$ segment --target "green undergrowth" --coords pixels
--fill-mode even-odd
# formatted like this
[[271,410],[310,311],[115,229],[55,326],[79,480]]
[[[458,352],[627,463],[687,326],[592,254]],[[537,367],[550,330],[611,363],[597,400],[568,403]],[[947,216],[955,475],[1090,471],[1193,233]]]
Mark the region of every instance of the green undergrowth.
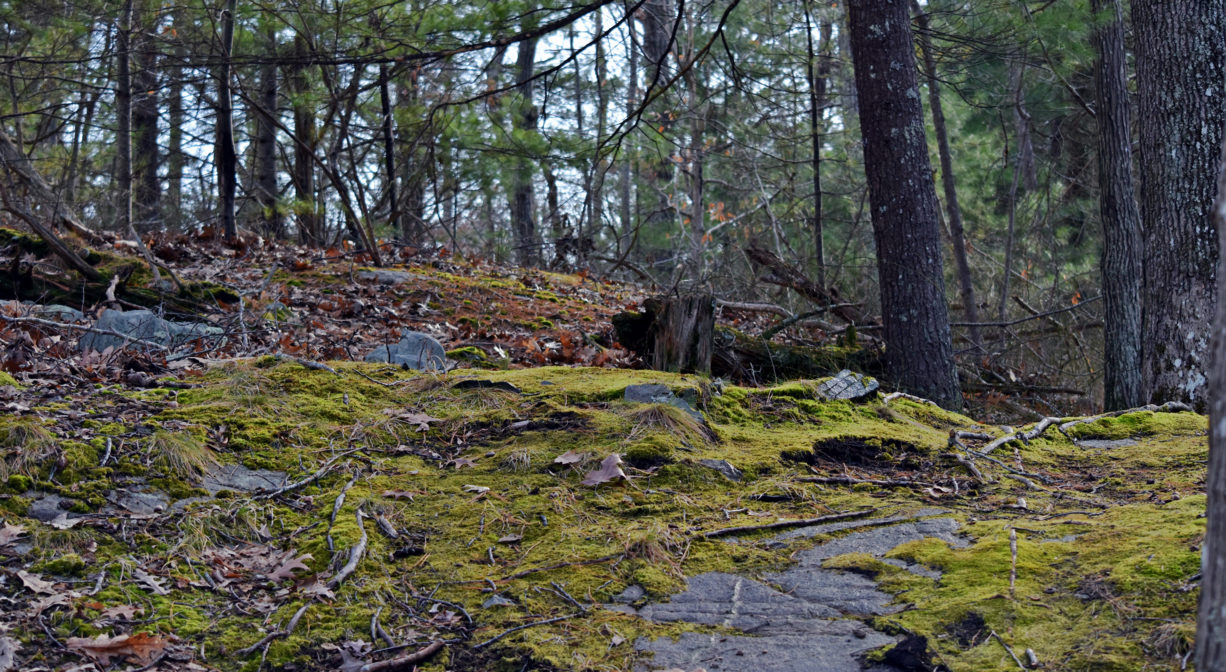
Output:
[[[98,606],[142,605],[145,630],[176,635],[221,669],[258,670],[263,651],[238,653],[285,624],[306,604],[293,634],[270,641],[263,668],[329,669],[331,647],[370,636],[373,618],[399,643],[445,638],[450,644],[421,669],[520,669],[527,658],[558,670],[632,669],[635,639],[677,636],[698,626],[653,623],[601,606],[633,584],[657,601],[684,589],[684,577],[715,570],[759,576],[789,565],[793,554],[830,536],[774,544],[771,531],[746,531],[734,545],[702,533],[871,508],[880,516],[941,505],[962,521],[969,546],[956,550],[932,539],[902,546],[890,555],[944,572],[941,580],[928,579],[870,556],[839,556],[828,567],[871,575],[912,609],[877,619],[877,626],[925,634],[940,660],[955,670],[1008,670],[1012,662],[995,641],[962,641],[951,633],[973,613],[1019,651],[1030,647],[1054,669],[1137,669],[1138,661],[1166,661],[1186,650],[1196,591],[1185,589],[1198,564],[1205,419],[1189,414],[1135,414],[1083,425],[996,452],[999,459],[1052,481],[1034,491],[980,460],[989,482],[977,483],[946,454],[951,430],[1000,431],[912,400],[825,403],[810,380],[757,389],[718,386],[701,377],[648,371],[555,367],[424,375],[389,366],[333,362],[336,374],[266,357],[215,366],[183,391],[117,392],[114,404],[145,403],[151,412],[92,421],[72,441],[60,441],[54,427],[34,419],[0,419],[1,516],[14,521],[29,490],[68,496],[82,512],[104,512],[112,478],[130,478],[182,502],[157,515],[126,522],[118,511],[99,514],[107,523],[59,531],[33,523],[38,571],[86,581],[105,571],[100,589],[74,609],[49,612],[46,625],[59,637],[112,633]],[[246,543],[290,552],[306,568],[279,579],[217,574],[219,552],[245,548]],[[299,486],[274,498],[228,489],[205,497],[205,476],[226,463],[282,472]],[[622,402],[626,385],[659,382],[692,401],[703,421],[673,406]],[[815,474],[933,481],[949,485],[944,490],[804,481]],[[580,482],[616,452],[628,477],[591,486]],[[330,591],[320,591],[365,536],[366,549],[354,573]],[[1136,444],[1096,449],[1072,441],[1091,437],[1132,438]],[[1017,582],[1010,594],[1009,528],[1018,534]],[[725,461],[744,476],[734,482],[703,462]],[[165,595],[132,578],[137,568],[161,580]],[[474,646],[521,626],[558,619],[509,633],[488,648]],[[100,467],[108,442],[116,457]],[[17,633],[31,642],[42,632]]]

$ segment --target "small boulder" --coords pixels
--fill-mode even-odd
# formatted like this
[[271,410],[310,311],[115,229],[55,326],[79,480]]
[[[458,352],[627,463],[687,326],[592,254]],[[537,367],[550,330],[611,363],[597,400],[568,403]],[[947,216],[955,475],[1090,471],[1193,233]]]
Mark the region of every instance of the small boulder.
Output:
[[702,459],[698,463],[703,466],[714,470],[730,480],[737,482],[741,481],[743,477],[743,473],[726,460]]
[[203,324],[168,321],[160,318],[149,310],[122,311],[107,309],[94,325],[97,329],[126,335],[129,339],[109,333],[90,332],[81,338],[79,348],[83,351],[94,350],[103,351],[110,347],[118,348],[129,347],[136,349],[145,349],[145,344],[134,342],[130,339],[151,342],[173,349],[183,346],[195,340],[210,337],[220,340],[225,330]]
[[879,388],[879,382],[874,378],[843,369],[835,376],[821,383],[817,389],[817,394],[826,400],[837,400],[842,399],[854,401],[864,399],[876,393]]
[[[662,384],[636,384],[627,386],[624,391],[623,397],[625,401],[640,403],[654,403],[670,405],[685,411],[700,422],[705,422],[703,417],[687,399],[673,393],[670,388]],[[686,390],[682,395],[689,396],[696,404],[697,396],[692,390]]]
[[364,357],[365,362],[385,362],[402,365],[415,370],[447,370],[447,359],[445,350],[439,341],[428,335],[420,332],[406,332],[399,342],[380,346]]

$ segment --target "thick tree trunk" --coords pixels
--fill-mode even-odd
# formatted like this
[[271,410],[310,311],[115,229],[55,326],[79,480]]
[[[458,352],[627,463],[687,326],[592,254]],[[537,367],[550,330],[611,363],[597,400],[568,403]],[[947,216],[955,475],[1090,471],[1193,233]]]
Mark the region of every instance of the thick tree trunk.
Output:
[[[278,201],[279,191],[277,183],[277,153],[276,122],[278,102],[278,69],[275,61],[271,60],[260,67],[259,107],[256,111],[256,144],[255,196],[260,208],[260,223],[265,235],[275,240],[283,235],[283,222],[281,209]],[[277,49],[276,34],[270,31],[266,36],[269,56],[275,56]]]
[[1098,61],[1095,71],[1100,195],[1099,210],[1104,234],[1101,273],[1104,301],[1104,408],[1108,411],[1137,407],[1144,403],[1141,368],[1141,236],[1138,211],[1133,190],[1130,132],[1131,124],[1126,78],[1125,28],[1119,0],[1092,0],[1095,14],[1107,13],[1096,34]]
[[143,233],[161,228],[162,220],[160,207],[161,185],[158,175],[159,163],[159,106],[158,91],[160,87],[156,70],[157,53],[154,41],[158,23],[154,4],[144,0],[140,0],[133,10],[131,48],[137,68],[132,76],[131,121],[135,142],[132,153],[133,216],[136,230]]
[[[512,226],[515,236],[518,262],[523,266],[537,266],[540,262],[540,251],[539,238],[534,217],[535,203],[532,163],[528,158],[518,157],[512,170],[511,217]],[[513,127],[520,132],[532,132],[536,130],[538,113],[533,97],[533,78],[537,40],[533,38],[521,42],[518,47],[516,84],[519,97],[513,115]]]
[[295,210],[297,214],[299,238],[305,246],[321,246],[324,242],[323,222],[316,204],[316,190],[314,177],[315,165],[315,153],[318,140],[314,107],[309,99],[310,85],[306,72],[305,62],[309,55],[309,48],[305,37],[297,36],[294,42],[294,53],[295,63],[287,78],[291,93],[294,118],[294,162],[291,177],[295,192]]
[[231,56],[233,47],[236,0],[227,0],[226,7],[222,14],[222,55],[218,78],[218,95],[215,128],[215,156],[220,202],[222,231],[226,240],[232,240],[236,237],[235,206],[237,159],[233,135],[231,85]]
[[944,287],[936,196],[932,181],[918,87],[908,1],[904,0],[853,0],[849,5],[850,34],[873,223],[881,297],[888,376],[903,389],[928,398],[949,409],[959,409],[963,405],[955,366]]
[[395,135],[394,120],[392,116],[389,86],[389,76],[386,64],[379,64],[379,75],[380,99],[382,121],[381,128],[382,132],[384,167],[384,177],[389,208],[389,223],[393,231],[400,231],[399,197],[397,191],[397,174],[395,168],[395,154],[394,139]]
[[1209,214],[1215,196],[1216,150],[1222,143],[1226,95],[1226,0],[1133,0],[1132,7],[1138,89],[1140,201],[1144,253],[1142,309],[1143,377],[1151,402],[1184,401],[1203,409],[1207,401],[1205,385],[1210,353],[1211,320],[1215,314],[1218,231]]
[[[1212,360],[1207,391],[1209,418],[1209,462],[1206,480],[1207,500],[1207,519],[1202,551],[1202,574],[1196,636],[1195,662],[1198,670],[1215,672],[1226,669],[1226,302],[1218,302],[1213,325]],[[1211,213],[1214,224],[1220,229],[1226,225],[1226,143],[1222,150],[1217,181],[1217,194]],[[1218,292],[1226,291],[1226,269],[1219,268],[1217,272]],[[1226,236],[1219,243],[1219,266],[1226,258],[1226,251],[1220,248],[1226,241]]]
[[133,0],[125,0],[116,36],[116,86],[115,103],[117,119],[116,150],[116,179],[118,187],[118,205],[119,229],[126,233],[133,226],[132,189],[132,164],[131,135],[132,107],[132,85],[130,68],[131,52],[131,38],[133,11]]
[[[916,11],[919,28],[919,40],[929,92],[930,111],[937,141],[943,190],[945,197],[945,208],[948,215],[950,235],[957,271],[965,320],[971,324],[979,323],[978,309],[967,254],[962,213],[958,200],[947,128],[942,106],[941,95],[929,29],[929,16],[916,5],[912,5]],[[982,349],[982,337],[978,326],[971,326],[968,332],[972,345]]]

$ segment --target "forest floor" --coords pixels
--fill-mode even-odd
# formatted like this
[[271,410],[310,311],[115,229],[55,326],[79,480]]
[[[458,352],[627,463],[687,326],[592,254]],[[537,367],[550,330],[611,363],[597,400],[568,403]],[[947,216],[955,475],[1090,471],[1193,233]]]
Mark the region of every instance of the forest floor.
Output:
[[[388,275],[334,250],[311,260],[296,250],[202,250],[168,241],[159,253],[217,300],[213,322],[228,334],[224,346],[186,356],[130,350],[80,354],[77,330],[28,320],[0,325],[0,542],[0,671],[9,670],[690,670],[1169,670],[1190,669],[1205,501],[1206,419],[1193,413],[1148,409],[1107,417],[1066,418],[1015,428],[988,425],[901,395],[826,401],[814,380],[747,388],[699,377],[634,369],[634,357],[611,342],[609,316],[642,300],[644,289],[585,277],[505,268],[443,255],[411,258]],[[434,334],[461,368],[423,374],[359,360],[406,328]],[[666,385],[663,404],[626,401],[628,385]],[[28,317],[30,304],[0,303],[4,316]]]

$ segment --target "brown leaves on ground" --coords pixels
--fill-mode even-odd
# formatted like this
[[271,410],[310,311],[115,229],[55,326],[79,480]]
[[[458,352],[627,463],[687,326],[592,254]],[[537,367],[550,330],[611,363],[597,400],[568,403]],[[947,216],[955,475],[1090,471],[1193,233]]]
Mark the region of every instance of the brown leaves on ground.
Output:
[[621,467],[622,461],[619,454],[613,453],[603,459],[598,468],[587,473],[582,482],[583,485],[596,486],[601,484],[618,480],[624,480],[628,479]]
[[234,584],[248,590],[258,581],[271,581],[275,583],[295,578],[298,571],[309,571],[309,567],[304,563],[312,559],[310,553],[298,556],[295,550],[280,550],[269,546],[257,544],[249,544],[236,548],[215,548],[205,553],[206,557],[213,566],[212,575],[219,586]]
[[65,644],[69,650],[84,654],[104,666],[110,665],[112,657],[129,658],[142,665],[148,665],[164,652],[169,643],[166,638],[146,633],[137,633],[130,635],[120,635],[116,636],[100,635],[94,638],[73,637],[66,640]]
[[5,522],[0,528],[0,548],[15,545],[17,540],[26,534],[27,528],[21,525],[12,524]]

